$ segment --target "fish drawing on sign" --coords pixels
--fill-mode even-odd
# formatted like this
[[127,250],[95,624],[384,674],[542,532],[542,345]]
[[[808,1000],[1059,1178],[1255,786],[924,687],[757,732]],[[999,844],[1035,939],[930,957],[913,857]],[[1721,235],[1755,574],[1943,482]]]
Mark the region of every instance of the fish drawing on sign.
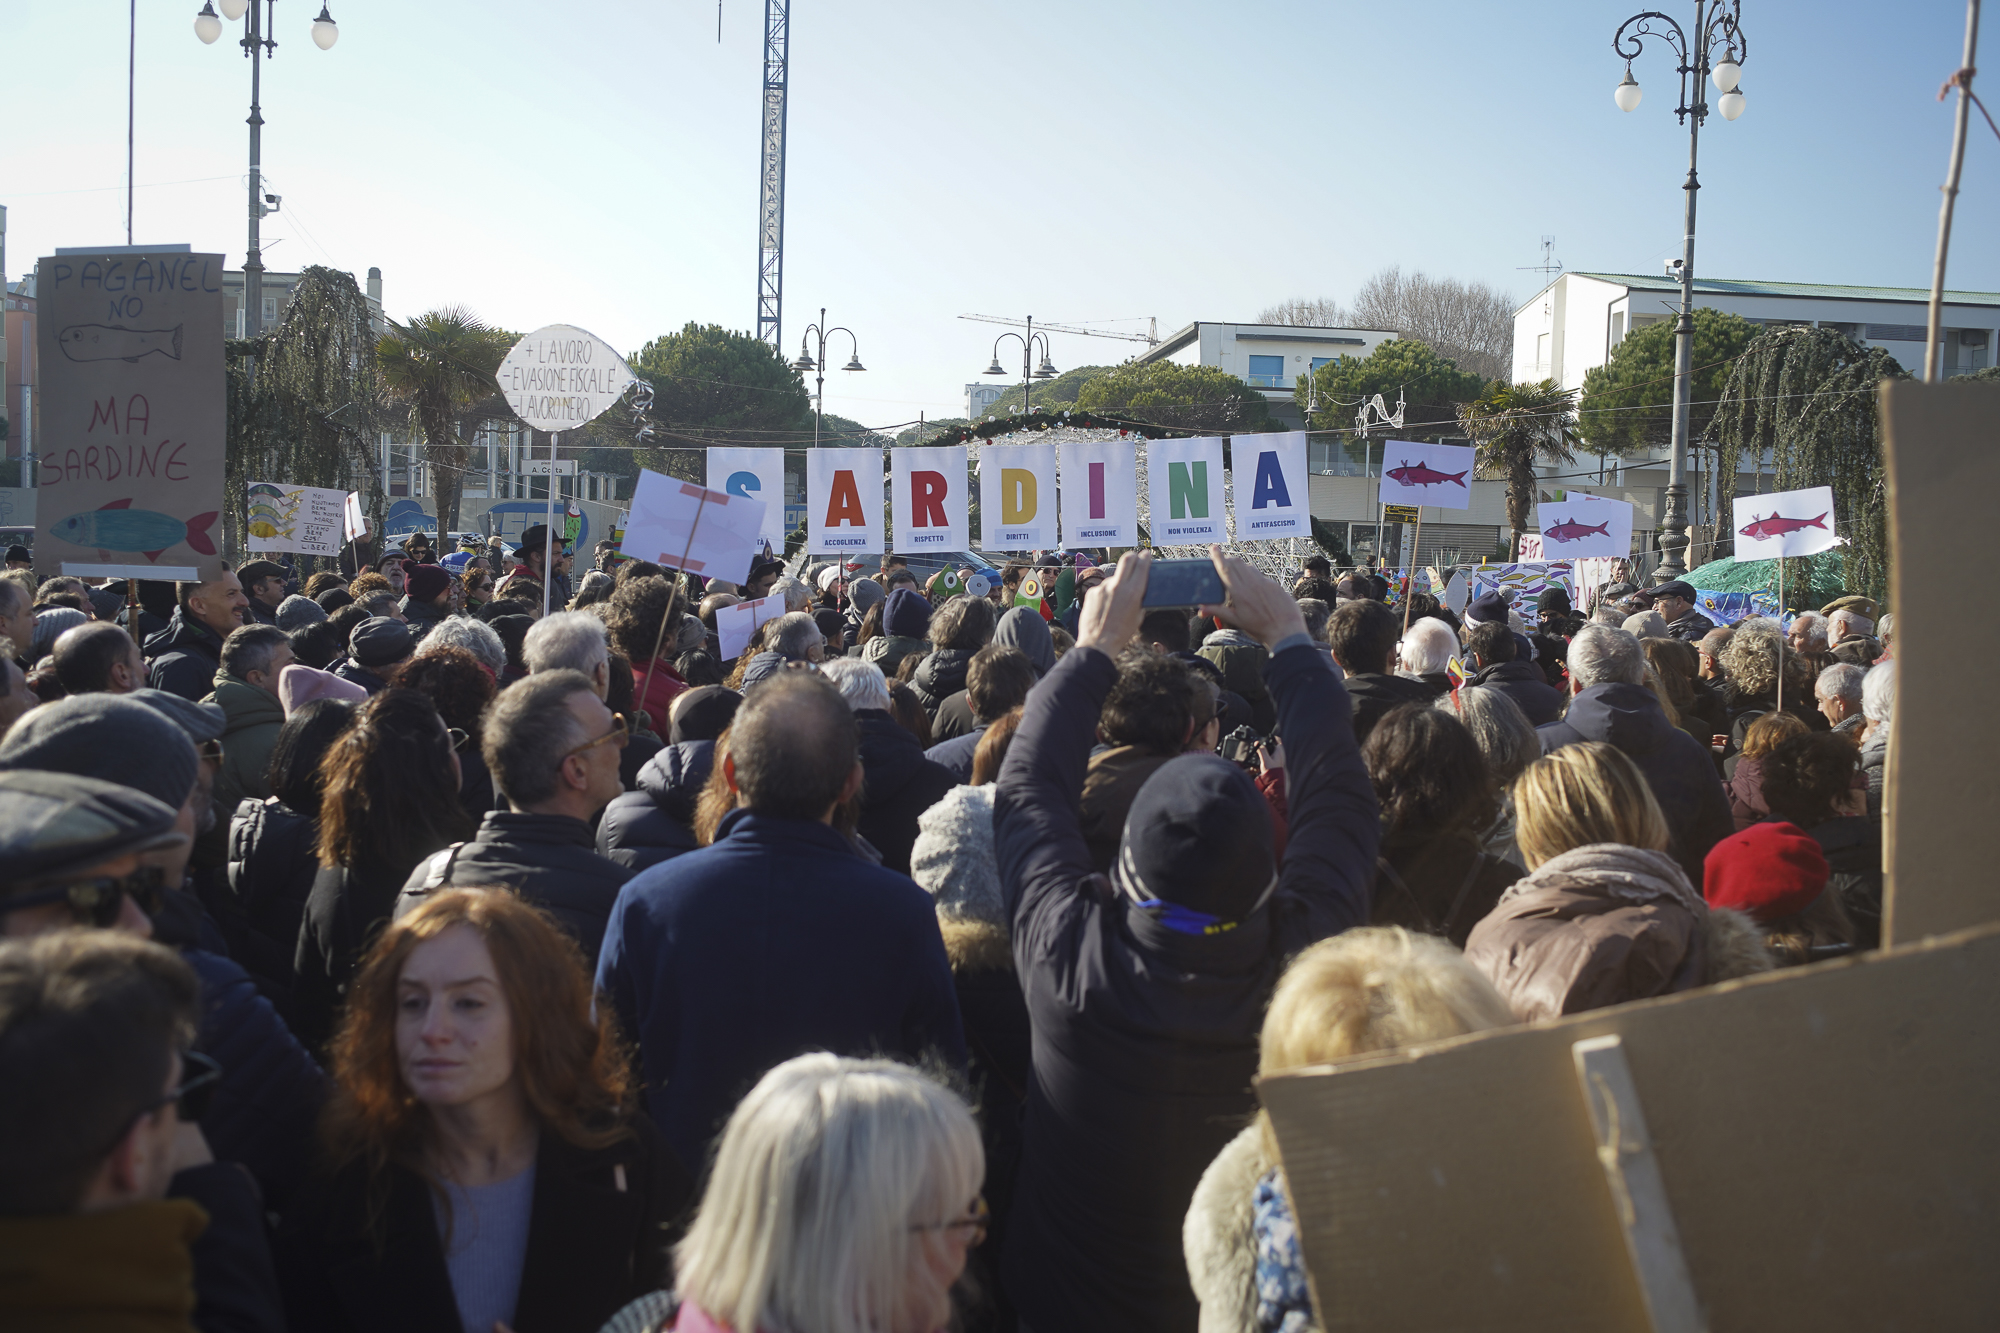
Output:
[[169,329],[138,330],[125,327],[90,324],[65,327],[58,335],[59,346],[68,359],[78,362],[91,362],[117,359],[132,362],[156,353],[178,360],[181,355],[183,324]]
[[281,530],[266,520],[258,519],[250,522],[248,528],[251,535],[264,539],[274,538]]
[[286,498],[286,494],[282,488],[269,483],[257,483],[247,487],[247,494],[251,496],[268,496],[275,500],[282,501]]
[[1544,538],[1564,543],[1582,539],[1590,535],[1608,535],[1608,520],[1603,524],[1592,526],[1584,524],[1571,517],[1557,524],[1543,533]]
[[1781,536],[1810,527],[1825,529],[1826,512],[1811,519],[1785,518],[1774,514],[1755,520],[1741,529],[1743,536],[1759,541]]
[[52,536],[77,546],[97,549],[100,553],[117,552],[144,554],[149,561],[156,561],[164,551],[184,541],[196,552],[209,556],[217,553],[208,531],[219,514],[214,510],[183,521],[156,511],[132,509],[130,498],[108,503],[97,510],[80,512],[63,519],[52,528]]
[[1465,472],[1447,474],[1431,469],[1427,465],[1403,462],[1400,466],[1386,473],[1388,477],[1405,486],[1426,486],[1448,482],[1453,482],[1465,487]]

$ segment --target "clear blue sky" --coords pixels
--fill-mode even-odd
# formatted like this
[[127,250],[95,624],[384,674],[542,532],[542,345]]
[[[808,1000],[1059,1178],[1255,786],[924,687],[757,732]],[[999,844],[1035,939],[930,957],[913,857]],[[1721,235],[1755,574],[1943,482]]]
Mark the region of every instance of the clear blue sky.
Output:
[[[1675,74],[1663,49],[1635,67],[1647,97],[1634,115],[1614,108],[1613,28],[1646,4],[1453,2],[1024,0],[994,5],[794,0],[785,286],[787,355],[820,306],[859,333],[868,374],[829,378],[826,409],[876,425],[963,412],[962,386],[986,366],[997,329],[954,318],[975,311],[1079,323],[1156,315],[1163,332],[1194,319],[1245,319],[1286,296],[1349,296],[1366,275],[1390,263],[1533,294],[1541,234],[1572,269],[1655,272],[1678,247],[1686,138],[1672,116]],[[278,0],[278,56],[265,67],[265,166],[285,208],[265,225],[268,266],[382,267],[392,318],[455,302],[512,329],[574,322],[629,350],[690,320],[750,328],[754,312],[762,3],[724,0],[719,46],[714,0],[529,4],[521,0],[331,0],[343,35],[326,54],[307,35],[319,0]],[[1927,287],[1952,114],[1934,95],[1961,55],[1964,6],[1956,0],[1749,0],[1746,115],[1705,129],[1698,274]],[[55,246],[124,242],[126,6],[121,0],[20,0],[0,8],[10,118],[0,137],[0,202],[9,207],[9,278]],[[196,0],[139,0],[137,239],[243,254],[248,67],[229,34],[209,48],[192,36]],[[2000,144],[1975,115],[1950,272],[1952,288],[2000,290]],[[1057,366],[1121,360],[1138,344],[1057,336]],[[1986,66],[2000,70],[2000,26],[1988,22]]]

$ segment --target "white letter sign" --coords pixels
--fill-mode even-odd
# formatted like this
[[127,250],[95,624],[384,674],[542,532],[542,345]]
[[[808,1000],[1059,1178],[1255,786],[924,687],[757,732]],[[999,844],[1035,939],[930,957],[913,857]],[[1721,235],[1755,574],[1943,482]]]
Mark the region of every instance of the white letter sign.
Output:
[[1241,541],[1264,540],[1311,536],[1307,435],[1305,431],[1233,436],[1231,442],[1237,539]]
[[707,451],[707,485],[709,489],[761,501],[765,506],[761,537],[776,550],[782,550],[785,541],[784,518],[784,451],[780,448],[711,447]]
[[1064,443],[1059,446],[1061,491],[1061,540],[1066,547],[1136,546],[1137,538],[1136,448],[1130,441],[1109,441],[1100,443]]
[[952,446],[892,448],[890,454],[892,466],[891,487],[894,551],[901,552],[968,550],[967,515],[967,451],[964,445]]
[[883,552],[882,521],[883,480],[881,450],[872,448],[820,447],[807,451],[808,550],[813,553],[850,554]]
[[1151,539],[1155,545],[1191,545],[1228,542],[1224,497],[1223,441],[1219,436],[1187,439],[1159,439],[1148,442],[1147,459]]
[[982,496],[980,550],[993,552],[1026,551],[1054,548],[1057,544],[1057,448],[1051,444],[1011,445],[986,444],[980,451],[980,471]]

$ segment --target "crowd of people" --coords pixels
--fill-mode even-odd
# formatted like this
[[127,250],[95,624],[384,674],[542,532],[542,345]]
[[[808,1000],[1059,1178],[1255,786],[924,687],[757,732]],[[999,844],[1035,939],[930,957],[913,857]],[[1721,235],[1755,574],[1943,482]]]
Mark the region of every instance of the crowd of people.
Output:
[[[1602,588],[1585,616],[1556,588],[1529,611],[1492,592],[1454,609],[1314,557],[1289,587],[1214,547],[1223,603],[1148,606],[1152,556],[1021,560],[988,574],[759,559],[739,584],[685,578],[602,544],[575,580],[566,548],[536,529],[513,551],[473,543],[440,559],[424,537],[311,574],[263,559],[177,586],[0,573],[0,1084],[0,1325],[41,1328],[812,1333],[1137,1329],[1297,1333],[1320,1325],[1258,1076],[1663,995],[1879,946],[1882,782],[1894,697],[1893,620],[1861,597],[1791,618],[1713,625],[1684,583]],[[758,596],[786,607],[725,658],[716,615]]]

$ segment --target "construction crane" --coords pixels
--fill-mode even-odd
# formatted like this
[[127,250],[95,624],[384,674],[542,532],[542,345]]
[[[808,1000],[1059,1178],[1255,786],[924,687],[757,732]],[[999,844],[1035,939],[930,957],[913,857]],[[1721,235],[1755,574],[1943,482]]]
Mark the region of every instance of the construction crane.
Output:
[[[1033,327],[1046,331],[1057,331],[1072,334],[1143,342],[1149,345],[1157,345],[1157,318],[1149,318],[1149,330],[1146,334],[1114,332],[1038,321]],[[1026,328],[1025,321],[1016,319],[975,314],[961,314],[960,319]]]
[[760,181],[759,249],[756,335],[776,350],[782,345],[782,262],[789,29],[789,0],[765,0],[764,47]]

